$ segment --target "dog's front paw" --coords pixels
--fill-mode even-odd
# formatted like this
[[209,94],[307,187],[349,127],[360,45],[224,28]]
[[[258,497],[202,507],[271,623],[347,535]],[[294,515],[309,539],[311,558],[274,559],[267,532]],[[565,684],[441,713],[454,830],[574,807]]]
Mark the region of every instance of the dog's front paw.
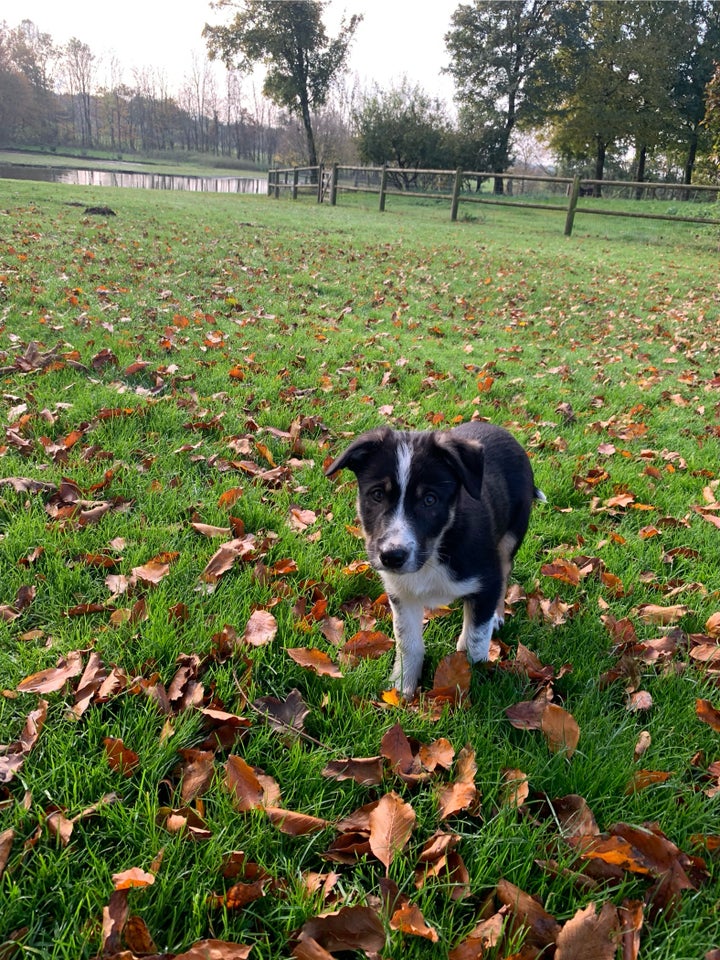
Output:
[[490,644],[493,632],[496,628],[498,619],[495,614],[487,622],[478,625],[467,631],[464,629],[458,641],[457,649],[466,651],[470,664],[488,660]]
[[413,699],[418,684],[420,671],[412,671],[403,666],[399,661],[396,661],[389,679],[389,686],[398,690],[405,699]]

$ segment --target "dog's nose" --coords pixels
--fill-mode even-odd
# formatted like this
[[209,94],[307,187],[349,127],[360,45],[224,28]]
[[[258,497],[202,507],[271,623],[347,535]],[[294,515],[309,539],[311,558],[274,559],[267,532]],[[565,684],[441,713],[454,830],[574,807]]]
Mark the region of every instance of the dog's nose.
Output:
[[409,554],[409,549],[400,546],[387,549],[380,552],[380,559],[384,567],[391,570],[398,570],[404,565],[408,558]]

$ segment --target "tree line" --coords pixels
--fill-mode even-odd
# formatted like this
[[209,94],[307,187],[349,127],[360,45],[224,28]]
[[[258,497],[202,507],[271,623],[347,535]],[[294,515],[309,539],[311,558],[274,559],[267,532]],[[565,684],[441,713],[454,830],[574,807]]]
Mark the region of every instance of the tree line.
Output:
[[124,80],[122,64],[115,58],[102,65],[89,46],[75,37],[62,47],[30,20],[24,20],[16,27],[0,22],[0,146],[62,150],[106,150],[115,155],[187,151],[220,155],[266,167],[277,153],[282,137],[282,120],[273,104],[252,88],[248,91],[239,71],[226,71],[223,86],[208,61],[194,58],[178,91],[171,91],[164,75],[151,67],[133,71],[132,80]]
[[[135,71],[132,83],[123,82],[120,63],[106,65],[104,82],[98,82],[98,58],[77,38],[60,48],[27,19],[15,28],[0,23],[0,140],[4,145],[101,147],[118,152],[177,150],[209,152],[262,163],[385,162],[405,168],[466,168],[501,173],[511,168],[527,136],[544,142],[560,169],[601,180],[609,173],[638,180],[717,181],[720,138],[720,0],[474,0],[457,4],[446,33],[447,69],[456,87],[456,111],[406,79],[387,89],[362,90],[346,81],[349,52],[361,15],[343,20],[335,37],[328,35],[323,19],[328,0],[242,0],[229,22],[204,25],[209,60],[194,62],[181,89],[173,94],[154,70]],[[260,64],[265,74],[261,92],[246,84]],[[227,69],[221,84],[211,61],[220,60]]]

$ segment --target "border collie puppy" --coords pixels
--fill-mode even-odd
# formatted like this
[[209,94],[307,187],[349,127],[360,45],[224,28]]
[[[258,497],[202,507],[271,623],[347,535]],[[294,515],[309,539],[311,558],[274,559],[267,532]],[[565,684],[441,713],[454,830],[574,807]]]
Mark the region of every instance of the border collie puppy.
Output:
[[462,597],[465,617],[456,649],[466,651],[471,663],[487,660],[492,632],[504,623],[504,598],[513,558],[527,531],[533,499],[546,500],[541,491],[535,487],[529,459],[520,444],[503,428],[484,422],[470,422],[446,431],[398,432],[384,426],[359,436],[325,471],[328,478],[346,467],[356,475],[358,486],[357,504],[369,561],[383,581],[391,606],[396,644],[396,658],[390,681],[406,697],[412,697],[419,681],[424,657],[423,626],[424,608],[434,608]]

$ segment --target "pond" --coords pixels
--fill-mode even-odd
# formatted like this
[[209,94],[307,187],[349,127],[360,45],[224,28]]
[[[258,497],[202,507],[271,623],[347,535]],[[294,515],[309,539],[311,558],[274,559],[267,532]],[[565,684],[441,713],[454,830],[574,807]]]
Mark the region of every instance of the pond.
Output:
[[71,184],[85,186],[111,186],[144,189],[182,190],[200,192],[263,194],[267,188],[267,181],[263,178],[223,176],[189,176],[140,172],[64,168],[58,167],[15,164],[0,164],[0,180],[5,178]]

